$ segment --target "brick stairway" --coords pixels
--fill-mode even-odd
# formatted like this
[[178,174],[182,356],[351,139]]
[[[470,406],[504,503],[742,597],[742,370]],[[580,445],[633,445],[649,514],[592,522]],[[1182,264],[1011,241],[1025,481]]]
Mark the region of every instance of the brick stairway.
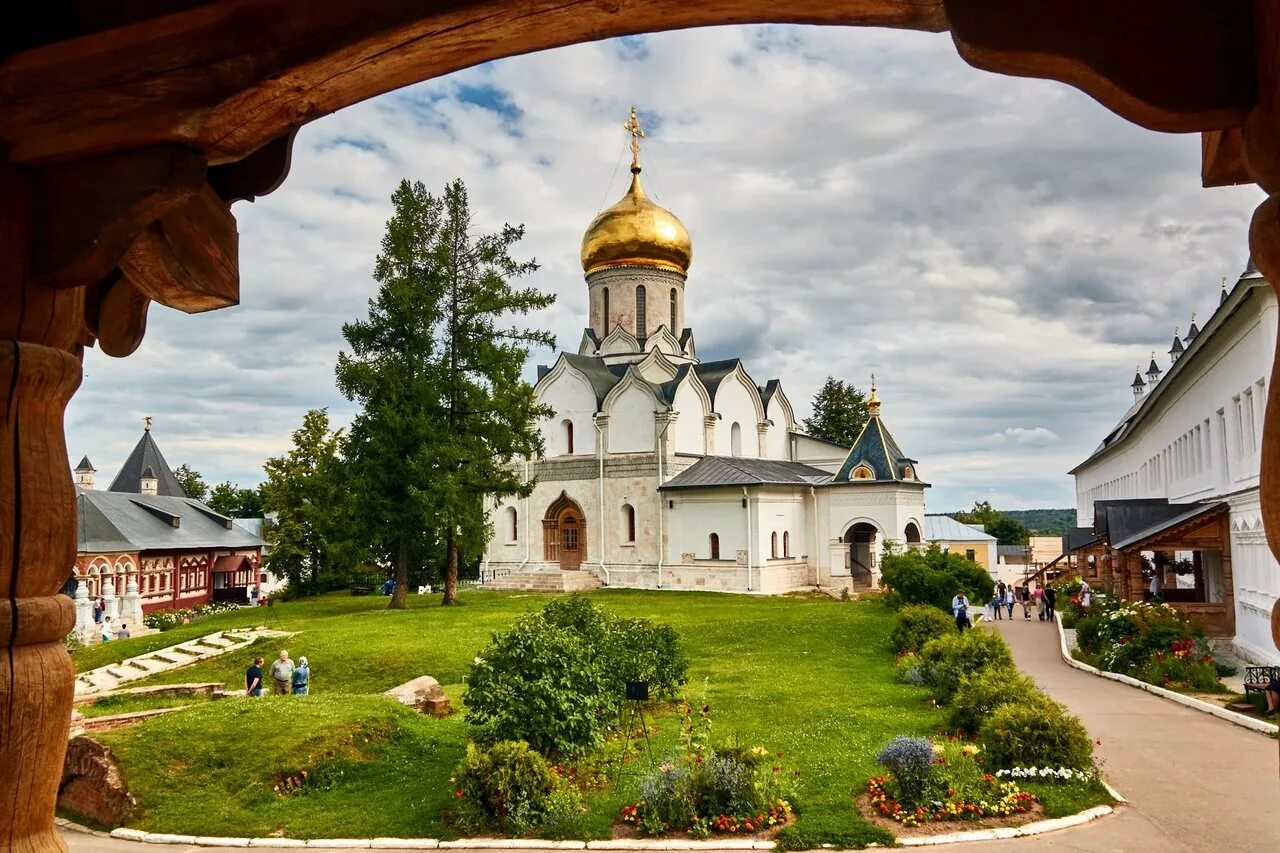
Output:
[[547,592],[571,592],[592,590],[601,588],[604,584],[591,572],[585,569],[577,571],[550,571],[514,572],[496,580],[485,583],[484,588],[494,590],[513,590]]

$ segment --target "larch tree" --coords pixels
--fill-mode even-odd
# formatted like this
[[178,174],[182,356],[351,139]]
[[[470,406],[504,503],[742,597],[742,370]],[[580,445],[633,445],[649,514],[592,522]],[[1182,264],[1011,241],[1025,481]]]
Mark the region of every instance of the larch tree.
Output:
[[806,432],[810,435],[850,448],[857,439],[868,419],[868,408],[866,395],[852,384],[828,376],[825,382],[813,399],[811,416],[803,420]]
[[405,180],[393,194],[394,211],[386,229],[373,275],[381,286],[369,305],[368,318],[343,325],[343,333],[352,351],[339,354],[336,378],[341,392],[364,407],[351,426],[348,445],[365,530],[384,557],[394,564],[396,583],[390,607],[404,608],[412,553],[425,542],[437,540],[444,546],[445,605],[456,603],[459,559],[481,555],[489,536],[489,505],[496,496],[528,496],[532,488],[512,462],[543,452],[537,421],[551,410],[536,403],[533,387],[521,377],[531,347],[555,345],[550,333],[511,325],[513,319],[552,305],[555,296],[511,283],[537,269],[536,263],[514,261],[509,251],[523,236],[524,228],[507,225],[494,234],[476,234],[465,187],[459,179],[447,185],[442,196],[430,195],[422,183]]

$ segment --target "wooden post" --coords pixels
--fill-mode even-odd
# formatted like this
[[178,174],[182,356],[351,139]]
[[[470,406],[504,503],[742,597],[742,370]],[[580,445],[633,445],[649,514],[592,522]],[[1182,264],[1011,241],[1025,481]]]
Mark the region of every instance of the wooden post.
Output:
[[58,593],[74,564],[76,547],[74,494],[63,435],[63,411],[82,378],[79,337],[84,324],[83,289],[55,290],[35,285],[30,276],[32,201],[26,176],[0,165],[0,304],[7,306],[0,319],[0,586],[7,601],[0,608],[0,628],[6,659],[0,666],[0,810],[6,815],[0,849],[18,851],[62,851],[66,849],[54,828],[53,817],[69,730],[73,685],[73,667],[61,640],[75,624],[72,601]]

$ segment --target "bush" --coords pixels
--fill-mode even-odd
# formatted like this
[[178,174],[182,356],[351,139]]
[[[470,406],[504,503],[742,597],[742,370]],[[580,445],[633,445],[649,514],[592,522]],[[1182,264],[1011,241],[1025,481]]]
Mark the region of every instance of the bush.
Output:
[[1078,770],[1089,769],[1092,765],[1092,743],[1082,723],[1057,702],[1041,695],[1034,700],[1021,704],[1006,704],[997,708],[981,726],[979,736],[982,749],[992,770],[1026,766],[1066,767]]
[[1004,817],[1028,812],[1037,801],[1034,795],[1020,789],[1016,782],[1001,780],[987,772],[976,744],[951,741],[935,743],[923,739],[899,737],[891,741],[882,754],[901,744],[900,749],[911,753],[910,766],[901,773],[916,773],[924,756],[919,754],[921,743],[928,751],[929,768],[923,785],[906,784],[905,777],[892,770],[887,777],[874,777],[868,780],[867,789],[872,806],[882,815],[909,827],[935,821],[974,820],[990,817]]
[[554,778],[544,758],[522,741],[501,741],[486,750],[469,743],[466,755],[455,772],[454,780],[459,801],[454,820],[464,832],[469,832],[491,828],[518,834],[526,832],[541,823],[554,787]]
[[1010,650],[1000,636],[982,630],[949,634],[927,642],[921,651],[922,670],[924,678],[934,697],[941,704],[949,704],[959,687],[961,678],[991,667],[1011,675],[1016,672]]
[[554,600],[541,611],[520,617],[507,632],[494,635],[489,646],[477,656],[466,678],[467,720],[475,726],[478,741],[523,740],[547,755],[581,755],[602,744],[607,724],[617,716],[624,698],[626,680],[645,680],[657,694],[672,693],[687,680],[688,659],[673,628],[640,619],[618,619],[579,595]]
[[887,551],[881,561],[881,581],[897,594],[902,604],[930,604],[946,612],[950,612],[950,601],[959,589],[965,589],[971,603],[977,606],[991,599],[994,591],[994,581],[982,567],[959,554],[944,551],[934,543],[928,549],[909,549],[899,553]]
[[922,661],[916,653],[904,653],[899,656],[894,666],[898,679],[903,683],[918,687],[926,685]]
[[1212,657],[1202,629],[1170,605],[1145,602],[1117,602],[1104,599],[1076,622],[1077,646],[1091,662],[1108,671],[1123,673],[1147,682],[1176,689],[1216,692],[1224,690],[1217,677],[1217,666]]
[[230,602],[216,602],[185,609],[165,610],[157,610],[144,614],[143,621],[144,626],[162,631],[166,631],[178,625],[198,621],[208,616],[231,611],[238,609],[240,605]]
[[897,622],[889,638],[898,652],[912,651],[917,652],[930,640],[956,632],[956,622],[952,616],[933,605],[912,604],[902,607],[898,614]]
[[998,708],[1007,704],[1026,704],[1034,701],[1040,696],[1034,683],[1021,673],[988,666],[976,673],[962,677],[949,710],[948,724],[951,729],[970,735],[977,734],[985,720]]
[[934,753],[932,743],[924,738],[896,736],[877,754],[877,762],[886,768],[894,782],[896,797],[902,803],[911,807],[922,804],[932,776],[934,765]]

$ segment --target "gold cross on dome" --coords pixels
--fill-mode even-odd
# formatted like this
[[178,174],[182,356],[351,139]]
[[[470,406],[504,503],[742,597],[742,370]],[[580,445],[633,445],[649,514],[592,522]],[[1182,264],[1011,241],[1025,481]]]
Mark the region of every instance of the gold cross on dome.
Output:
[[634,171],[639,169],[639,150],[640,152],[639,140],[645,138],[646,134],[639,122],[635,105],[631,107],[629,119],[623,125],[623,129],[627,131],[631,136],[630,146],[633,157],[632,168]]

